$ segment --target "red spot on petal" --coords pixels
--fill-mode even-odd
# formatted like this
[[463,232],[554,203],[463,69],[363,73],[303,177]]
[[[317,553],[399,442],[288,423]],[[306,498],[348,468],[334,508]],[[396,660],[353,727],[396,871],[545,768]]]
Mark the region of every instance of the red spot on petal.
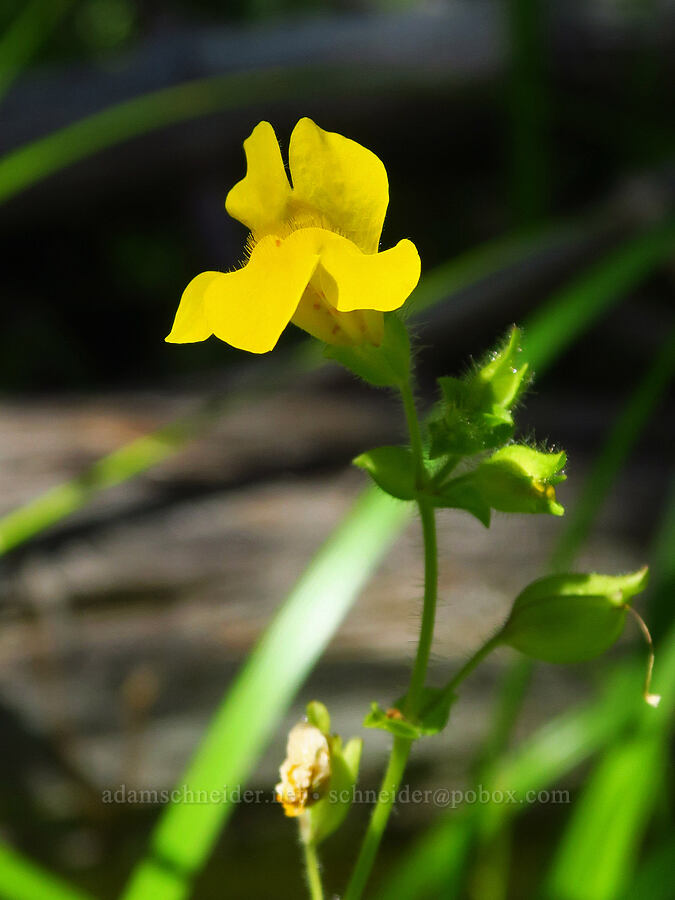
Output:
[[315,302],[313,305],[313,307],[316,311],[317,310],[321,309],[321,305],[319,302]]
[[338,325],[334,325],[332,331],[333,334],[337,334],[340,330],[340,326]]
[[279,247],[281,246],[281,240],[277,238],[275,241],[276,246]]

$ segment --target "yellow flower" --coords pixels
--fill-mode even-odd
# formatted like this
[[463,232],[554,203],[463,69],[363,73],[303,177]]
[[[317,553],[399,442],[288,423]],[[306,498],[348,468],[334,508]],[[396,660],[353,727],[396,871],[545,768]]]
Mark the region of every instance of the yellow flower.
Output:
[[289,160],[292,188],[287,176],[274,130],[268,122],[259,123],[244,144],[247,161],[247,175],[227,194],[226,211],[250,229],[247,264],[232,273],[204,272],[193,279],[184,291],[168,341],[176,343],[203,341],[212,334],[235,347],[259,354],[273,349],[289,321],[323,341],[335,345],[380,344],[383,331],[383,313],[400,308],[417,284],[420,273],[420,259],[414,244],[405,239],[389,250],[377,252],[388,201],[388,178],[383,164],[372,152],[341,135],[324,131],[305,117],[296,124],[290,139]]
[[295,817],[302,813],[325,793],[329,783],[331,772],[330,747],[326,736],[315,726],[307,722],[301,722],[292,728],[288,736],[287,756],[280,768],[280,780],[275,789],[277,800],[282,803],[286,816]]

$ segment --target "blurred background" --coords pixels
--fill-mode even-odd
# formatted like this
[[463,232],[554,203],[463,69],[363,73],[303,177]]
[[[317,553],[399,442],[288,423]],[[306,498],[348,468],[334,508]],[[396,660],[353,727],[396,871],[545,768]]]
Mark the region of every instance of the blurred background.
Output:
[[[671,0],[428,0],[258,0],[159,2],[136,0],[5,0],[0,10],[0,279],[4,312],[0,340],[0,717],[3,733],[0,826],[9,846],[100,899],[116,897],[147,843],[158,805],[100,801],[104,788],[169,788],[176,783],[221,697],[274,612],[365,484],[349,460],[367,447],[404,439],[397,399],[357,383],[306,345],[305,334],[290,328],[271,357],[248,357],[215,340],[184,347],[164,344],[182,289],[198,271],[236,267],[243,255],[244,229],[224,213],[224,196],[245,171],[242,141],[261,118],[272,122],[284,148],[296,119],[306,115],[376,151],[387,167],[392,195],[382,243],[412,238],[421,252],[424,280],[413,298],[422,404],[431,406],[436,376],[460,372],[517,322],[538,337],[539,378],[520,415],[520,431],[569,452],[568,480],[559,491],[570,521],[497,517],[489,531],[461,512],[441,516],[441,601],[432,677],[445,678],[502,622],[517,591],[555,562],[613,573],[654,562],[653,590],[641,606],[666,659],[672,657],[673,534],[673,316],[675,5]],[[570,791],[571,804],[537,803],[494,825],[429,803],[399,806],[375,873],[372,897],[522,898],[540,894],[572,900],[668,896],[664,868],[674,849],[665,777],[669,715],[661,714],[658,737],[637,708],[645,650],[631,626],[609,657],[584,666],[528,668],[499,652],[464,687],[447,733],[421,743],[408,770],[411,787],[461,789],[502,760]],[[378,784],[387,737],[360,729],[368,704],[400,695],[413,656],[421,594],[420,537],[412,522],[351,609],[254,768],[248,785],[269,790],[284,754],[285,732],[315,695],[328,705],[340,734],[365,736],[362,786]],[[275,806],[241,804],[195,885],[194,898],[296,898],[303,890],[294,828]],[[326,884],[343,886],[368,814],[363,805],[325,849]],[[87,469],[104,455],[166,425],[159,442],[112,470]],[[629,670],[624,689],[589,714],[587,704]],[[606,826],[618,816],[621,824],[606,859]]]

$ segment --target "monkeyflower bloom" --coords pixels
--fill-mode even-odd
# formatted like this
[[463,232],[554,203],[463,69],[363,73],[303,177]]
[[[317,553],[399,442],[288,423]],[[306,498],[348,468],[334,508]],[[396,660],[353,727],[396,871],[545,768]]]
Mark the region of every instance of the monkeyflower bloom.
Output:
[[285,814],[290,817],[296,817],[302,813],[324,794],[330,780],[331,772],[330,748],[326,735],[317,727],[307,722],[301,722],[292,728],[288,737],[286,758],[280,768],[280,781],[275,787],[276,798],[283,806]]
[[351,139],[320,129],[311,119],[302,118],[292,132],[289,149],[290,184],[274,130],[268,122],[259,123],[244,144],[247,163],[247,176],[233,187],[226,199],[226,211],[250,230],[245,266],[231,273],[205,272],[193,278],[184,292],[167,342],[180,343],[203,341],[213,334],[236,348],[259,354],[273,349],[289,321],[328,344],[346,346],[368,343],[378,346],[383,336],[383,313],[400,308],[420,280],[420,258],[413,243],[404,239],[391,249],[377,252],[388,202],[388,181],[385,167],[377,156]]

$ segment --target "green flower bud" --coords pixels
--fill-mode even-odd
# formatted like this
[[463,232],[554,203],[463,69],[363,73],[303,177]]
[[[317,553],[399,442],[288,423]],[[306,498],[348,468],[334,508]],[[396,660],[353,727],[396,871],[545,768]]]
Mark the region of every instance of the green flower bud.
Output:
[[461,379],[448,377],[440,378],[438,382],[443,396],[443,411],[441,416],[429,424],[431,444],[430,457],[434,458],[445,455],[469,456],[502,445],[512,437],[514,426],[511,410],[526,385],[529,372],[528,364],[520,359],[520,329],[513,327],[503,348],[491,354],[488,361]]
[[544,577],[534,582],[522,591],[515,601],[510,615],[501,633],[501,642],[514,648],[535,659],[556,663],[572,663],[590,659],[606,651],[620,635],[624,625],[630,598],[644,589],[647,581],[647,567],[625,576],[610,576],[595,574],[564,574]]

